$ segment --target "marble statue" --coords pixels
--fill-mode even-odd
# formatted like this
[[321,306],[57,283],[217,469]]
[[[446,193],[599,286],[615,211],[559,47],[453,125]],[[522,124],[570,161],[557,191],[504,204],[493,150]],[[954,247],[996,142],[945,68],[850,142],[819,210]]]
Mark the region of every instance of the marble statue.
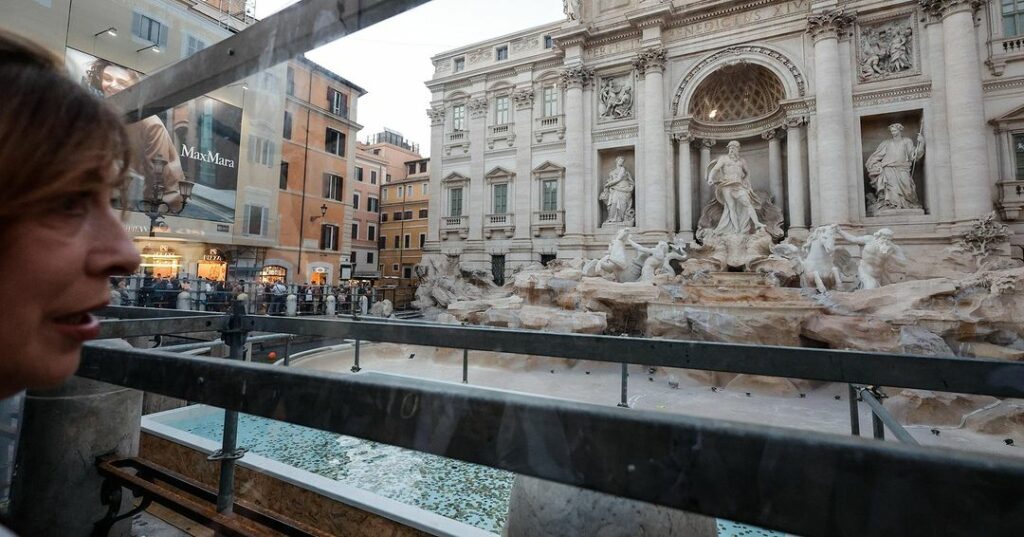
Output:
[[907,260],[901,248],[892,240],[893,232],[887,228],[883,228],[877,231],[872,235],[856,236],[850,234],[836,226],[836,230],[843,238],[852,243],[862,245],[860,262],[858,268],[859,289],[874,289],[891,283],[890,277],[894,263],[906,263]]
[[582,4],[582,0],[563,0],[563,11],[569,20],[577,20],[581,18]]
[[919,133],[916,147],[912,140],[903,136],[904,125],[897,123],[889,126],[891,138],[883,141],[865,163],[872,187],[875,191],[875,197],[871,206],[873,214],[886,209],[920,209],[921,205],[917,195],[916,188],[912,175],[915,164],[924,154],[925,148],[923,134]]
[[632,175],[624,166],[625,158],[620,156],[615,159],[615,166],[608,175],[599,198],[605,205],[607,212],[607,217],[602,225],[615,224],[630,226],[634,225],[633,193],[635,184]]
[[599,259],[594,259],[586,262],[582,269],[583,275],[590,277],[605,277],[610,274],[612,281],[623,282],[623,276],[630,268],[632,264],[632,258],[626,251],[627,241],[633,242],[629,238],[630,232],[629,228],[621,228],[610,242],[606,255]]
[[849,252],[842,248],[836,248],[836,234],[841,231],[835,224],[814,228],[800,250],[799,265],[800,282],[802,288],[815,288],[821,293],[825,293],[830,289],[837,289],[843,282],[842,274],[849,268],[852,262]]
[[707,183],[714,187],[714,196],[724,209],[713,234],[737,234],[741,235],[752,234],[766,227],[758,218],[756,207],[762,203],[752,189],[748,179],[748,171],[746,161],[740,157],[740,142],[731,140],[728,145],[728,154],[720,157],[714,162],[707,176]]
[[627,83],[620,83],[614,79],[605,79],[600,90],[600,117],[607,119],[620,119],[632,117],[633,112],[633,98],[632,87]]
[[655,276],[659,274],[666,273],[673,276],[677,273],[671,266],[670,262],[674,259],[685,260],[686,256],[671,250],[668,242],[664,241],[659,241],[655,247],[649,248],[643,246],[630,239],[628,241],[633,248],[643,255],[642,260],[642,267],[640,277],[638,281],[648,282],[653,281]]
[[880,27],[863,29],[860,42],[860,79],[865,80],[890,77],[909,71],[914,67],[913,46],[913,29],[906,25],[908,20],[890,22]]

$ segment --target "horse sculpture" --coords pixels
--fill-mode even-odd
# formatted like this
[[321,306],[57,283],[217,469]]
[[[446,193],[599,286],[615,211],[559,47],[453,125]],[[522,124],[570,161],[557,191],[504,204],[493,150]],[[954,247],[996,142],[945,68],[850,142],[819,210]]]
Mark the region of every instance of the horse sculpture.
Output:
[[830,289],[837,289],[842,282],[842,273],[847,272],[852,263],[851,255],[845,249],[836,247],[837,226],[833,224],[813,229],[807,240],[801,248],[800,263],[800,273],[801,287],[807,288],[814,287],[821,293],[825,293]]

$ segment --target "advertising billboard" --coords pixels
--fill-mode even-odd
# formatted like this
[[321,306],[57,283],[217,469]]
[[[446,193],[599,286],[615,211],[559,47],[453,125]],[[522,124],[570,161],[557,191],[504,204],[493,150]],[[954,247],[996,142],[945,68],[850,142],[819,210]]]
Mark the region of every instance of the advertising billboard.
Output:
[[[179,216],[218,222],[233,223],[237,190],[242,109],[218,100],[203,96],[127,126],[133,145],[133,158],[126,204],[128,210],[142,211],[153,205],[143,200],[163,200],[172,213],[180,212]],[[110,96],[134,84],[144,76],[139,72],[71,48],[66,53],[66,66],[73,77],[101,97]],[[181,181],[189,181],[196,184],[183,207],[179,187]]]

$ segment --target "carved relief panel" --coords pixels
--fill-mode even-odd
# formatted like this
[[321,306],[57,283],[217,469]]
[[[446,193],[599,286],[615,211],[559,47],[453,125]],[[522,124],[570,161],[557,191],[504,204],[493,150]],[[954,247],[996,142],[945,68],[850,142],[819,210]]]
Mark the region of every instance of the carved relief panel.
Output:
[[635,98],[634,78],[631,73],[600,77],[597,89],[598,99],[598,122],[616,121],[634,118]]
[[870,82],[917,75],[920,74],[919,33],[916,20],[912,13],[904,13],[899,15],[863,22],[857,26],[856,33],[858,75],[860,82]]

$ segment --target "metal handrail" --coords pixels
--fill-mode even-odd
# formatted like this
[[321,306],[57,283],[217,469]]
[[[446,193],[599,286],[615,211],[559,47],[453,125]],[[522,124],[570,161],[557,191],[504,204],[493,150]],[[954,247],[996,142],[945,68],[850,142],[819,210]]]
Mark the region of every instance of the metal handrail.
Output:
[[[86,347],[79,376],[389,444],[652,503],[805,535],[907,534],[980,535],[1015,535],[1024,522],[1024,496],[1017,491],[1024,473],[1024,462],[1013,458],[677,415],[594,405],[462,385],[367,373],[348,375],[179,355],[158,351]],[[893,364],[916,357],[808,349],[773,348],[604,336],[584,336],[417,323],[277,318],[237,315],[235,329],[336,337],[344,333],[355,339],[646,364],[824,379],[869,378],[900,381],[882,384],[931,389],[943,379],[916,365],[905,368]],[[996,362],[927,358],[943,374],[978,375],[972,381],[959,380],[945,392],[969,387],[971,393],[1018,393],[999,378],[1020,378],[1021,369]],[[133,321],[151,330],[161,330],[181,319]],[[749,365],[736,361],[741,350]],[[657,356],[673,350],[672,360]],[[797,359],[811,365],[796,368]]]

